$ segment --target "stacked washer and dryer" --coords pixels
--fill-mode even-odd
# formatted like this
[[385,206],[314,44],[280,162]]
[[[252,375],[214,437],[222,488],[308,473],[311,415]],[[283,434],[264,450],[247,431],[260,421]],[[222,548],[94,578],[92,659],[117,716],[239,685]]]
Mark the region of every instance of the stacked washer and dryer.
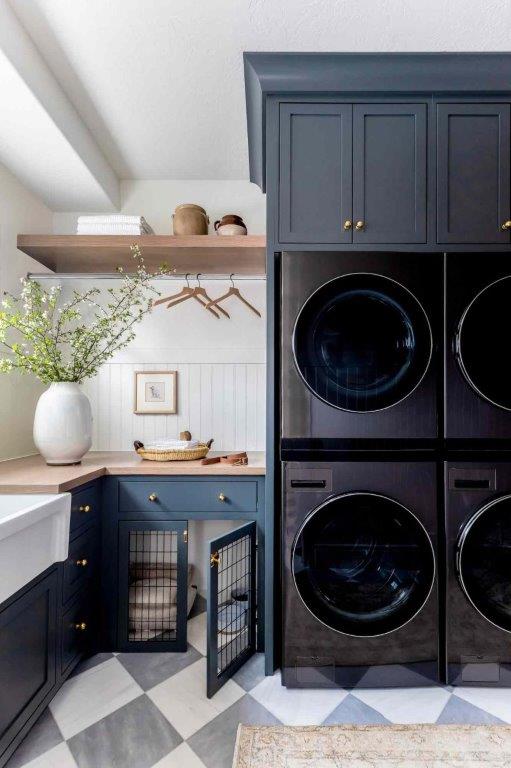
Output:
[[281,453],[283,464],[282,566],[283,610],[283,683],[288,686],[383,687],[434,683],[511,685],[511,459],[505,460],[511,441],[511,389],[506,350],[511,314],[511,271],[506,255],[437,254],[377,253],[283,253],[282,259],[281,346]]

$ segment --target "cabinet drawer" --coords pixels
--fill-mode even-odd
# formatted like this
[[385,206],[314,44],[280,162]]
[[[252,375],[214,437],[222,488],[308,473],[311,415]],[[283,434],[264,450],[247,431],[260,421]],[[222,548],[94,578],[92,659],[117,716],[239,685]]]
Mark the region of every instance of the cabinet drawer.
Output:
[[70,543],[68,559],[63,564],[63,589],[62,600],[64,604],[80,589],[91,579],[97,575],[99,555],[99,540],[97,528],[94,526],[78,536]]
[[216,512],[255,512],[257,508],[257,482],[218,481],[199,482],[190,481],[154,482],[147,481],[137,482],[129,481],[120,483],[119,498],[119,508],[121,512],[149,511],[154,512],[189,512],[193,511]]
[[61,615],[60,640],[60,674],[65,674],[70,668],[76,664],[81,657],[91,652],[94,646],[97,606],[94,606],[92,590],[80,591],[78,599]]
[[70,532],[72,534],[81,527],[95,524],[99,517],[99,494],[96,486],[92,486],[72,494],[71,509]]

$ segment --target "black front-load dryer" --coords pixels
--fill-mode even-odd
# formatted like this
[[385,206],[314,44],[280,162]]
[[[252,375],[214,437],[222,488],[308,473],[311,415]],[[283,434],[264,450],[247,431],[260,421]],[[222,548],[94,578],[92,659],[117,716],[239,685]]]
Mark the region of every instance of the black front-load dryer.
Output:
[[455,685],[511,686],[511,462],[501,461],[472,463],[450,462],[446,466],[447,565],[446,626],[448,683]]
[[281,395],[281,435],[283,448],[307,447],[328,448],[343,447],[340,443],[361,438],[387,441],[435,439],[438,434],[437,419],[438,371],[436,352],[441,322],[442,287],[442,268],[440,255],[384,253],[294,252],[282,254]]
[[385,687],[405,685],[420,686],[438,682],[438,622],[436,554],[437,544],[436,466],[429,462],[289,462],[284,464],[283,557],[283,684],[290,687],[346,686]]
[[511,263],[509,254],[453,254],[446,254],[445,304],[446,308],[446,367],[445,436],[453,441],[498,439],[511,441],[511,358],[510,354],[511,320]]

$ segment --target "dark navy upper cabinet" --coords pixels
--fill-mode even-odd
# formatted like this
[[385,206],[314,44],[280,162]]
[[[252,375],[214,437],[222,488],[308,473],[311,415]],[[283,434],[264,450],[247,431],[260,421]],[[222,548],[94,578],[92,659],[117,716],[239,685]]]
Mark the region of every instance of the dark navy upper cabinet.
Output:
[[437,234],[439,243],[510,244],[510,230],[505,226],[510,217],[510,105],[502,103],[439,103],[437,107]]
[[282,243],[368,244],[387,243],[420,243],[426,241],[426,128],[427,110],[425,104],[340,104],[320,103],[286,104],[280,106],[280,139],[279,238]]
[[353,242],[362,244],[397,243],[426,243],[426,183],[427,179],[426,162],[427,131],[426,127],[427,109],[425,104],[354,104],[353,112]]
[[352,106],[348,104],[286,104],[280,106],[280,183],[279,228],[281,242],[352,243],[351,223],[352,217]]

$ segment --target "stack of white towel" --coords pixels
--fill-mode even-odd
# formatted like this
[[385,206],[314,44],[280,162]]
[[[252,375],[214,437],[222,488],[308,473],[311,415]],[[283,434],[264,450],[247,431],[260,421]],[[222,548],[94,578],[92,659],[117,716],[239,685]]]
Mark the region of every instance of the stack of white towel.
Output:
[[119,215],[116,214],[112,215],[101,215],[79,216],[77,223],[77,234],[82,235],[139,235],[154,234],[152,227],[148,225],[143,216]]
[[178,450],[189,450],[197,447],[199,443],[197,440],[184,440],[172,439],[157,439],[145,444],[145,450],[163,450],[167,451]]

